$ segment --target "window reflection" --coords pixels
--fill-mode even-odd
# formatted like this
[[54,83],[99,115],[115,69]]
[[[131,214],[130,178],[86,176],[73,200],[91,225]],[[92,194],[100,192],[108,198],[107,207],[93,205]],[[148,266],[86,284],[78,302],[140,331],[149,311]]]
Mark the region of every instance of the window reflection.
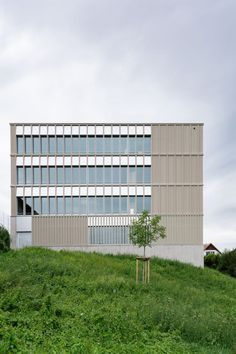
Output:
[[24,154],[24,140],[23,136],[18,136],[17,139],[17,153],[21,155]]

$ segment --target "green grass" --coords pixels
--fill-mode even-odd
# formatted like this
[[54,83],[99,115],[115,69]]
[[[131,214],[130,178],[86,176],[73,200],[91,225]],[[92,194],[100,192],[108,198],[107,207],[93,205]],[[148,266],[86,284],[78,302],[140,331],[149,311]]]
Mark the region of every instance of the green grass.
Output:
[[0,255],[0,353],[81,353],[88,354],[127,353],[196,354],[217,354],[236,353],[236,283],[234,279],[210,269],[200,269],[177,262],[151,259],[151,281],[149,285],[135,284],[135,258],[126,256],[107,256],[74,252],[56,252],[43,249],[29,248]]

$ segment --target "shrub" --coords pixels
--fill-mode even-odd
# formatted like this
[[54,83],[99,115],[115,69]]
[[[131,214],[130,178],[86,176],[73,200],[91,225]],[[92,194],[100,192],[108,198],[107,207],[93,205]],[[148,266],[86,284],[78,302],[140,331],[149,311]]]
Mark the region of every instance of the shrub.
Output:
[[4,226],[0,225],[0,252],[7,252],[10,248],[10,235],[8,231]]
[[224,273],[228,274],[233,277],[236,277],[236,249],[235,249],[231,251],[225,251],[220,258],[218,269],[220,271]]
[[204,257],[204,265],[210,268],[217,269],[219,265],[220,259],[221,256],[218,254],[209,254]]

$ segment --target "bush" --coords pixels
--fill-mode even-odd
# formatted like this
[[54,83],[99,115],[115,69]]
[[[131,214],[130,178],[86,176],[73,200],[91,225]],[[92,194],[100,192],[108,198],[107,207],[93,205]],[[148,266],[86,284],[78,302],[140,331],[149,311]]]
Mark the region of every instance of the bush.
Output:
[[10,235],[8,231],[4,226],[0,225],[0,252],[8,252],[6,251],[10,250]]
[[218,254],[209,254],[204,257],[204,265],[210,268],[217,269],[219,265],[220,259],[221,256]]
[[233,250],[224,252],[220,258],[218,269],[220,271],[224,273],[228,274],[233,277],[236,277],[236,249]]

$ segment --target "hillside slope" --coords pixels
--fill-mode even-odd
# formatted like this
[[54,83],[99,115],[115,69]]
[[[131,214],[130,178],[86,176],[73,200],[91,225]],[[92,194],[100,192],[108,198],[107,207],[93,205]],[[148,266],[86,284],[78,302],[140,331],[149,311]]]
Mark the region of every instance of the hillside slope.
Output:
[[180,263],[155,259],[151,259],[151,285],[135,285],[135,258],[124,256],[107,256],[74,252],[56,252],[48,250],[31,248],[0,255],[0,353],[128,353],[159,353],[166,354],[192,353],[201,354],[236,353],[236,283],[234,279],[209,269],[200,269]]

